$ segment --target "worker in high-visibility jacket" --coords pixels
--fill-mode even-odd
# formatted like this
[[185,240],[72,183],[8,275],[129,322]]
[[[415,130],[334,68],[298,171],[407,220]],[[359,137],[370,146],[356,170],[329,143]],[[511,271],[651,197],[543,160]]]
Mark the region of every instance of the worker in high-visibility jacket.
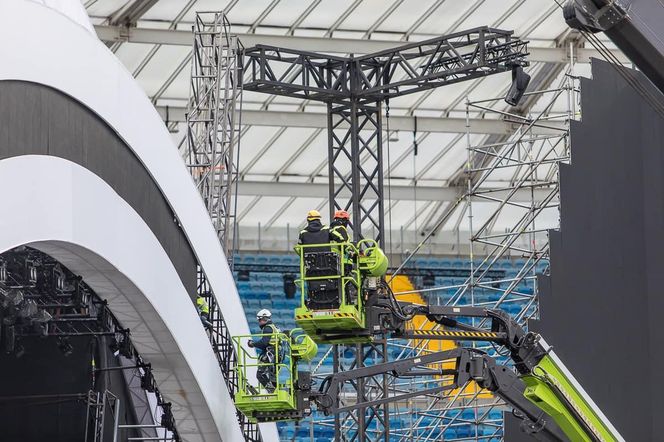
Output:
[[259,350],[259,366],[257,369],[257,381],[270,393],[275,391],[277,384],[277,365],[283,363],[284,353],[278,337],[281,332],[277,326],[272,323],[272,316],[270,311],[266,309],[262,309],[257,314],[257,318],[262,335],[260,339],[248,341],[248,346]]
[[334,212],[334,217],[330,225],[331,238],[336,242],[348,242],[350,239],[347,229],[349,222],[350,218],[350,214],[345,210],[338,210]]
[[206,300],[202,296],[198,295],[196,301],[196,305],[201,321],[203,325],[206,329],[212,329],[212,324],[209,319],[209,306]]
[[[333,243],[343,243],[350,244],[350,237],[347,229],[350,219],[349,213],[345,210],[338,210],[334,212],[334,217],[330,225],[330,238]],[[332,246],[332,250],[339,254],[344,264],[344,276],[350,275],[353,270],[354,251],[349,247]],[[346,302],[353,304],[357,301],[357,289],[352,283],[348,282],[345,286],[346,298]]]
[[298,244],[310,246],[305,248],[304,253],[311,252],[329,251],[330,235],[329,227],[321,223],[321,213],[317,210],[310,210],[307,214],[307,225],[300,233],[298,239]]

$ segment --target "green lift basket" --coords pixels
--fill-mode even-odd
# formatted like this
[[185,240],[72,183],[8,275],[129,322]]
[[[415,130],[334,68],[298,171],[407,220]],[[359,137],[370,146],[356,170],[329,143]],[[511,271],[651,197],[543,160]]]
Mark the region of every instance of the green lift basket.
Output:
[[[341,343],[346,344],[371,342],[371,337],[367,330],[364,304],[366,299],[363,290],[365,277],[382,277],[388,268],[388,259],[375,241],[366,238],[355,245],[350,242],[340,243],[301,245],[296,246],[295,250],[300,259],[300,278],[295,282],[300,286],[301,298],[300,306],[295,310],[295,322],[317,343]],[[311,287],[316,284],[320,286],[326,284],[334,284],[335,305],[326,307],[317,306],[311,302]],[[320,250],[330,250],[325,253]]]
[[[236,407],[252,422],[282,421],[301,418],[296,390],[296,386],[301,373],[296,370],[299,360],[308,361],[314,358],[318,350],[316,343],[301,329],[297,328],[287,332],[281,332],[267,335],[261,334],[234,336],[233,341],[239,359],[235,368],[237,374],[238,388],[234,399]],[[250,340],[259,340],[265,336],[269,336],[277,349],[274,364],[261,362],[259,356],[245,344]],[[266,367],[274,365],[276,377],[276,388],[271,392],[257,382],[255,372],[262,367]]]

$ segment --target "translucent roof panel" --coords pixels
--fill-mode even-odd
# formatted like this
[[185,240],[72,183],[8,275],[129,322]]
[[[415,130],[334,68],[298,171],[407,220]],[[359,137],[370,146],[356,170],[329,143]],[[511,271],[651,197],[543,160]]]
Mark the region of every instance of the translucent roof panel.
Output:
[[[176,143],[184,145],[186,128],[184,121],[190,90],[190,32],[197,11],[226,10],[232,31],[268,45],[287,38],[296,47],[321,38],[340,41],[335,49],[340,56],[350,52],[362,53],[366,45],[394,41],[394,46],[485,25],[514,31],[516,36],[530,41],[530,48],[549,48],[559,60],[565,61],[571,45],[579,45],[579,36],[569,30],[556,3],[537,0],[339,0],[331,1],[309,0],[159,0],[140,16],[133,17],[136,32],[157,29],[168,34],[141,34],[145,42],[106,42],[136,79],[163,115],[169,114],[169,125]],[[383,164],[386,186],[399,187],[399,198],[392,198],[389,214],[394,225],[409,229],[422,228],[420,220],[439,217],[449,205],[449,195],[457,195],[456,187],[443,198],[413,202],[416,191],[414,184],[448,190],[453,178],[463,177],[467,156],[467,137],[462,127],[452,131],[446,123],[448,118],[466,119],[466,100],[499,99],[487,105],[500,110],[514,112],[501,98],[511,83],[511,75],[507,72],[392,99],[389,104],[392,118],[388,122],[383,105]],[[242,127],[239,170],[241,179],[247,182],[286,183],[302,183],[302,190],[295,195],[270,196],[242,195],[237,203],[242,225],[270,224],[270,228],[300,225],[303,211],[315,206],[326,207],[326,198],[307,195],[307,183],[325,187],[328,181],[328,135],[325,116],[328,104],[287,97],[244,91],[242,106],[244,110],[251,110],[254,126]],[[567,65],[561,62],[545,62],[534,56],[527,70],[533,77],[531,88],[558,88],[566,77]],[[98,29],[113,27],[112,17],[135,0],[81,0]],[[475,107],[468,115],[475,121],[492,120],[500,124],[509,119],[504,114],[487,112]],[[430,132],[413,132],[414,116],[431,118],[442,123]],[[492,127],[492,134],[471,134],[471,144],[505,139],[509,134]],[[517,111],[526,116],[538,115],[548,103],[547,99],[528,100],[528,106]],[[443,226],[446,231],[458,224],[464,229],[464,208],[458,207]],[[567,96],[563,94],[547,112],[562,114],[568,110]],[[321,114],[317,123],[298,124],[291,113],[300,113],[304,117]],[[509,181],[510,172],[495,173],[487,185],[494,186]],[[576,63],[574,75],[589,75],[588,63]],[[350,174],[353,166],[346,160],[337,165],[341,173]],[[477,210],[478,219],[493,209],[490,204]],[[413,154],[413,139],[418,139],[418,155]],[[505,214],[505,226],[516,213]],[[284,71],[286,65],[274,68],[277,75]],[[395,78],[401,78],[405,73],[398,71]],[[502,219],[494,228],[503,228]]]

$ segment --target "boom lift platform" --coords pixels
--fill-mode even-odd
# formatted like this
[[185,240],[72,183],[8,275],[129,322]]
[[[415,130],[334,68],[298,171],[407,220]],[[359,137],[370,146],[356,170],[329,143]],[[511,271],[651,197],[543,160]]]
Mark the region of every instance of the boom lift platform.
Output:
[[[235,396],[235,406],[253,422],[260,422],[289,420],[301,418],[310,412],[309,407],[309,392],[311,388],[311,378],[309,372],[298,371],[298,362],[303,361],[309,361],[314,358],[318,350],[317,346],[309,336],[304,333],[302,329],[297,328],[290,331],[275,333],[270,335],[262,334],[244,335],[232,337],[239,358],[235,368],[237,374],[238,390]],[[255,352],[243,346],[249,340],[260,340],[265,336],[270,336],[276,349],[274,363],[262,362]],[[250,375],[254,374],[258,370],[272,365],[275,372],[276,386],[272,392],[260,385],[254,386]]]
[[300,278],[295,282],[300,286],[301,304],[295,311],[295,323],[318,343],[368,343],[373,338],[366,324],[365,303],[378,288],[378,278],[387,273],[388,259],[374,240],[365,238],[355,245],[349,242],[311,245],[298,245],[294,247],[300,258]]

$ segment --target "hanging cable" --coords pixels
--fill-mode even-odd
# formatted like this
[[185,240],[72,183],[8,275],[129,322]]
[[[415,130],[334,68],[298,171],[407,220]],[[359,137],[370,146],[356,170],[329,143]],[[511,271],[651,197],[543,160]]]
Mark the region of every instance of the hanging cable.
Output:
[[418,154],[418,143],[417,138],[418,124],[417,117],[418,116],[414,115],[413,138],[413,147],[414,145],[413,154],[413,193],[414,215],[414,220],[415,242],[417,242],[418,225],[417,222],[417,167],[416,158]]
[[392,243],[392,212],[391,185],[391,168],[390,145],[390,110],[389,97],[385,99],[386,112],[385,114],[386,118],[387,140],[387,159],[388,163],[387,172],[388,205],[388,228],[389,248],[388,255],[391,260],[393,256]]

